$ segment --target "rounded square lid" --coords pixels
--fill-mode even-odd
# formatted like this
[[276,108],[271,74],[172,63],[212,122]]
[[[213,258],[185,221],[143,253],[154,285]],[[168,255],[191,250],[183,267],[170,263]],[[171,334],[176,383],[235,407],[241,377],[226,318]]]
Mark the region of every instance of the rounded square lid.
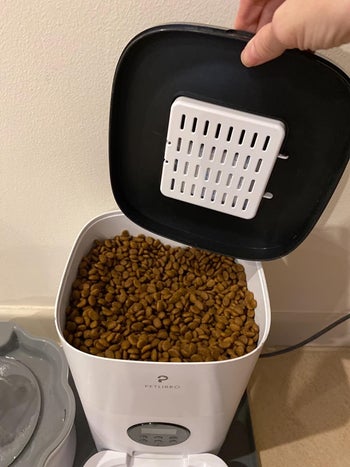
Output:
[[297,247],[311,231],[332,196],[349,159],[350,137],[348,126],[350,111],[350,82],[348,77],[334,65],[317,55],[293,50],[267,64],[249,70],[241,64],[240,54],[249,37],[242,32],[188,24],[176,24],[152,28],[135,37],[125,49],[118,63],[113,84],[110,115],[110,173],[112,189],[119,207],[131,220],[153,232],[179,242],[248,260],[272,259],[285,255]]

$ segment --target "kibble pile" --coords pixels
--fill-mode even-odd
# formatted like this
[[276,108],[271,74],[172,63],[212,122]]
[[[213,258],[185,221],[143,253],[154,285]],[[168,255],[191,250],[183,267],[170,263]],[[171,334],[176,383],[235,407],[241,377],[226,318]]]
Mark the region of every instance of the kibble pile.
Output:
[[169,362],[193,362],[226,360],[241,356],[255,349],[260,331],[254,319],[256,304],[252,291],[248,291],[244,267],[229,257],[189,247],[172,247],[164,244],[159,240],[144,235],[132,236],[125,230],[120,236],[103,241],[95,241],[93,248],[81,261],[76,279],[73,284],[69,305],[66,312],[65,338],[70,344],[84,352],[103,357],[130,360]]

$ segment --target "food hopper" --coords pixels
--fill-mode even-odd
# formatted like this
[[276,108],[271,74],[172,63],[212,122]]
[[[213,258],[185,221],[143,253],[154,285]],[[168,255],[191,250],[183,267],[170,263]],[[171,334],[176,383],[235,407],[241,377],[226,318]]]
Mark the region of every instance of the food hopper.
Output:
[[[180,466],[197,467],[227,465],[216,455],[222,444],[268,334],[270,325],[270,305],[261,262],[286,255],[300,244],[312,229],[328,202],[348,161],[350,137],[348,122],[350,111],[350,90],[348,77],[334,65],[314,54],[290,50],[274,61],[253,69],[247,69],[240,63],[240,54],[250,36],[242,32],[188,24],[158,26],[141,33],[128,44],[119,61],[114,78],[110,117],[110,170],[112,189],[120,211],[104,214],[94,219],[83,229],[75,243],[62,280],[56,304],[56,325],[98,452],[85,466]],[[188,245],[239,258],[246,270],[249,288],[257,299],[256,321],[260,327],[258,346],[253,352],[232,360],[198,363],[165,363],[115,360],[86,354],[68,344],[62,334],[70,291],[80,260],[90,249],[94,240],[114,237],[125,229],[133,234],[144,233],[160,238],[166,243]]]

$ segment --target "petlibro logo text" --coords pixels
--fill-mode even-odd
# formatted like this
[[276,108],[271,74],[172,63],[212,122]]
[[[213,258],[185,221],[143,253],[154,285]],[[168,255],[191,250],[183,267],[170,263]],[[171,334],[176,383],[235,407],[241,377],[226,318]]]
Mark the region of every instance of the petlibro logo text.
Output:
[[152,384],[146,384],[144,385],[145,389],[167,390],[177,390],[181,388],[181,386],[180,385],[172,384],[167,384],[169,383],[164,384],[162,384],[170,378],[166,375],[160,375],[156,377],[156,382]]

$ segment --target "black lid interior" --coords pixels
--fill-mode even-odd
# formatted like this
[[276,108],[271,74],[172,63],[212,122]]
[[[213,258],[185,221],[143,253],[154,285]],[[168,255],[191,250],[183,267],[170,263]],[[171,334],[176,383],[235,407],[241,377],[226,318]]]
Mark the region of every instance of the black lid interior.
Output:
[[[240,54],[249,36],[241,32],[187,24],[156,27],[146,31],[131,41],[122,54],[116,70],[113,86],[110,117],[110,175],[113,192],[118,205],[125,215],[139,225],[155,233],[183,243],[244,259],[265,260],[283,256],[297,247],[310,232],[322,213],[336,187],[349,159],[350,135],[349,127],[350,107],[350,82],[347,76],[334,65],[314,54],[289,50],[281,57],[267,64],[249,69],[241,65]],[[289,155],[288,161],[276,164],[267,185],[267,191],[275,194],[271,200],[262,199],[255,218],[247,220],[166,197],[159,191],[170,110],[173,101],[180,96],[185,96],[231,108],[282,120],[288,129],[281,152]]]

